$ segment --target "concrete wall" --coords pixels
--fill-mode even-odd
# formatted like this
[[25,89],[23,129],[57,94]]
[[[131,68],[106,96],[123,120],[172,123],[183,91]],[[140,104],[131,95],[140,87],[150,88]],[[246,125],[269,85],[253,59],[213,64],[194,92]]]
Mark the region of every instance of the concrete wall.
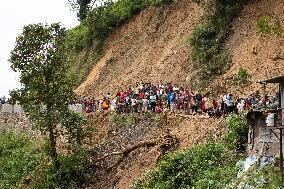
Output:
[[[41,136],[40,132],[32,128],[32,125],[27,118],[21,106],[20,105],[0,104],[0,132],[11,131],[19,132],[24,133],[28,135],[33,138],[37,138],[41,137]],[[82,113],[82,107],[79,103],[75,105],[69,105],[69,109],[74,111],[78,113]]]
[[[28,120],[24,113],[14,113],[4,112],[0,112],[0,132],[13,131],[27,134],[28,135],[33,138],[39,138],[41,135],[39,131],[36,131],[32,129],[32,125],[31,124]],[[7,110],[8,109],[4,110],[7,111]],[[8,110],[10,110],[9,108]]]
[[[20,105],[16,105],[4,104],[0,104],[0,113],[24,113],[24,111]],[[69,105],[69,109],[75,111],[73,112],[82,113],[82,105],[80,104],[76,104],[74,105]]]

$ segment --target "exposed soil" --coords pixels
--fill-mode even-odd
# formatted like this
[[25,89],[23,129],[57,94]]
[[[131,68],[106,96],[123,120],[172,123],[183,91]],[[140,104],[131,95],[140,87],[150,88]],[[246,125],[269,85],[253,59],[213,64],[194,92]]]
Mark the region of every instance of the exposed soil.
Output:
[[110,119],[111,114],[96,115],[99,119],[94,117],[93,125],[94,123],[96,125],[99,138],[94,139],[98,142],[94,149],[93,158],[97,159],[103,156],[103,155],[122,150],[134,145],[141,141],[154,140],[169,134],[173,137],[167,145],[159,144],[152,146],[147,146],[139,148],[131,152],[128,156],[124,157],[122,162],[118,166],[108,170],[118,159],[118,156],[112,156],[104,160],[97,163],[94,169],[94,185],[87,187],[89,189],[109,189],[113,188],[120,189],[129,189],[133,183],[145,173],[156,165],[163,153],[170,153],[178,148],[183,149],[206,142],[206,138],[210,137],[216,140],[220,139],[226,131],[223,122],[223,118],[210,118],[204,115],[196,115],[194,116],[168,113],[167,116],[164,114],[155,115],[151,114],[147,115],[134,115],[135,119],[135,124],[126,127],[112,121]]
[[[186,87],[191,87],[190,81],[193,70],[190,56],[191,49],[186,41],[199,22],[202,14],[201,8],[191,1],[181,0],[166,8],[149,8],[144,10],[119,29],[109,40],[108,47],[104,56],[94,67],[86,81],[79,86],[76,92],[81,95],[93,95],[97,97],[109,92],[113,93],[120,88],[126,88],[138,81],[167,82],[173,82]],[[284,74],[284,37],[272,34],[263,34],[259,33],[256,22],[258,18],[267,15],[277,18],[284,29],[284,2],[280,0],[259,0],[249,3],[231,25],[231,34],[226,43],[226,47],[231,55],[232,59],[231,67],[224,74],[216,79],[209,88],[216,94],[227,91],[233,94],[244,96],[262,88],[257,82],[264,79]],[[160,152],[159,145],[148,148],[144,147],[136,150],[129,154],[118,167],[106,173],[105,168],[115,161],[114,157],[97,165],[98,170],[94,176],[96,184],[88,188],[111,189],[109,188],[129,189],[133,182],[145,172],[156,165]],[[134,126],[127,128],[118,128],[109,121],[108,114],[99,116],[95,114],[93,120],[97,131],[92,138],[98,153],[94,156],[118,150],[146,139],[153,139],[163,135],[165,127],[157,127],[150,118],[146,118]],[[179,141],[179,148],[184,149],[204,142],[208,136],[217,140],[226,133],[223,118],[209,118],[203,115],[187,116],[170,114],[167,119],[166,127],[171,135],[177,137]],[[251,77],[248,84],[241,86],[234,86],[233,77],[241,67],[247,69]],[[277,88],[272,85],[269,89],[275,92]]]
[[[259,32],[259,28],[257,26],[257,19],[264,16],[270,16],[277,19],[282,27],[284,29],[284,2],[280,0],[260,0],[258,1],[254,1],[246,6],[239,16],[232,24],[232,30],[226,46],[230,53],[232,58],[232,66],[226,73],[215,81],[214,85],[214,90],[224,91],[228,91],[233,94],[243,96],[248,95],[257,90],[261,90],[261,85],[256,82],[276,76],[284,75],[284,40],[283,35],[281,36],[273,34],[263,34]],[[246,69],[251,76],[250,81],[247,85],[239,87],[233,86],[230,85],[233,77],[241,67]],[[269,85],[271,91],[276,92],[277,86],[273,85]]]
[[110,37],[107,50],[104,57],[94,66],[88,78],[80,85],[76,91],[79,94],[100,96],[109,92],[113,93],[120,88],[125,88],[136,83],[138,81],[168,82],[172,82],[186,86],[191,84],[189,82],[192,70],[190,54],[190,48],[187,41],[190,35],[199,22],[202,11],[196,4],[187,0],[181,0],[168,7],[164,8],[155,8],[151,7],[144,10],[119,29],[114,35]]

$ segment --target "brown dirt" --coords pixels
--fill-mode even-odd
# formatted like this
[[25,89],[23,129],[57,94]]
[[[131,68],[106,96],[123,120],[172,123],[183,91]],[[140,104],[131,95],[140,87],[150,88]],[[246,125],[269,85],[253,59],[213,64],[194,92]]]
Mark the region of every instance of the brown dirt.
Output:
[[205,138],[211,137],[213,140],[218,141],[227,131],[226,127],[224,127],[224,119],[222,118],[213,118],[206,115],[193,115],[189,116],[179,115],[173,115],[169,117],[169,126],[171,129],[171,133],[175,136],[180,140],[180,144],[179,148],[184,149],[189,148],[195,145],[202,144],[206,142]]
[[83,94],[100,96],[109,91],[113,93],[121,87],[125,88],[136,83],[138,81],[168,82],[171,81],[178,84],[189,85],[190,74],[192,69],[190,55],[190,48],[188,45],[187,40],[193,30],[199,22],[202,11],[196,4],[187,0],[181,0],[166,8],[148,8],[144,10],[119,29],[114,35],[110,37],[108,44],[109,48],[106,52],[104,57],[93,68],[86,80],[80,85],[76,91],[79,94]]
[[[257,90],[261,90],[261,85],[256,82],[276,76],[284,75],[284,37],[273,34],[261,34],[257,27],[257,19],[263,16],[271,16],[277,18],[284,29],[284,2],[280,0],[258,0],[260,1],[255,1],[247,5],[241,13],[239,17],[232,23],[232,33],[229,38],[226,46],[230,53],[232,58],[232,66],[224,75],[215,81],[214,90],[226,90],[236,95],[242,95],[240,96],[248,95]],[[240,67],[247,69],[251,77],[250,82],[248,85],[240,87],[232,86],[229,84],[232,79],[233,75],[237,73]],[[270,89],[275,90],[277,86],[270,85]]]
[[[206,138],[210,137],[217,140],[226,133],[226,129],[223,125],[223,118],[210,118],[204,115],[189,116],[169,113],[165,122],[165,116],[157,115],[156,116],[150,115],[136,115],[137,120],[135,124],[127,127],[123,127],[110,121],[109,114],[100,115],[96,114],[99,118],[94,117],[92,122],[96,127],[100,137],[94,140],[99,142],[94,149],[94,155],[95,159],[109,153],[121,150],[133,145],[137,144],[137,142],[156,139],[164,135],[168,132],[178,140],[178,149],[183,149],[206,142]],[[114,157],[109,158],[97,164],[94,170],[94,184],[86,188],[91,189],[108,189],[112,188],[121,189],[129,189],[134,182],[136,180],[156,165],[161,155],[161,146],[157,145],[149,148],[145,147],[140,148],[130,153],[117,168],[113,169],[107,173],[106,168],[113,164],[118,159]],[[162,120],[162,122],[156,121],[158,120]]]
[[[81,84],[77,90],[78,94],[93,95],[97,96],[102,95],[109,91],[113,93],[121,87],[125,88],[136,83],[135,81],[172,82],[186,86],[190,86],[191,74],[193,70],[190,55],[191,49],[186,42],[188,37],[199,22],[202,11],[196,4],[187,0],[180,0],[176,4],[164,9],[149,8],[143,11],[123,26],[109,39],[108,48],[103,58],[94,67],[86,81]],[[272,15],[278,18],[284,28],[284,2],[280,0],[260,0],[247,4],[238,18],[233,21],[230,36],[226,43],[226,47],[232,56],[232,64],[225,74],[215,79],[211,87],[217,93],[227,91],[236,95],[247,95],[262,88],[256,81],[279,75],[284,74],[284,38],[279,36],[259,33],[255,22],[260,16]],[[157,146],[149,148],[142,148],[130,154],[117,169],[96,175],[96,185],[89,187],[104,189],[114,188],[125,189],[130,188],[131,184],[145,172],[155,166],[159,150]],[[209,118],[202,115],[191,116],[169,115],[168,120],[168,126],[171,134],[176,136],[180,142],[179,148],[183,149],[195,145],[204,143],[208,135],[216,139],[225,134],[227,129],[223,127],[224,118]],[[100,118],[94,121],[99,134],[92,139],[99,144],[103,143],[110,132],[111,125],[108,119]],[[240,67],[246,68],[251,76],[250,81],[246,86],[237,87],[231,83],[233,76]],[[140,127],[152,128],[146,132],[139,137],[156,137],[162,135],[164,130],[150,127],[148,122]],[[130,145],[138,139],[127,141],[119,140],[119,146]],[[102,154],[108,150],[117,150],[115,148],[101,150]],[[117,135],[109,139],[116,141]],[[122,136],[126,131],[119,131]]]

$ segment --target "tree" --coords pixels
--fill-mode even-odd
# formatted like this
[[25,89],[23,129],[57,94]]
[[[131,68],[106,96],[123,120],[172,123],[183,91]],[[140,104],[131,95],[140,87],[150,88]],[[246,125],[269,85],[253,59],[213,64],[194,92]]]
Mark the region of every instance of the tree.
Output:
[[[71,8],[77,12],[77,16],[80,21],[84,20],[87,16],[87,14],[90,8],[90,3],[91,5],[92,0],[68,0],[70,5],[71,5]],[[97,0],[95,0],[96,3]]]
[[57,136],[61,134],[67,135],[70,143],[77,141],[80,141],[82,131],[81,126],[84,120],[80,115],[73,112],[68,109],[68,105],[71,100],[74,99],[74,94],[72,90],[72,82],[68,77],[66,72],[68,65],[67,52],[65,46],[65,40],[66,32],[65,28],[61,27],[59,23],[49,25],[45,24],[33,24],[24,27],[22,34],[17,37],[15,46],[11,53],[10,62],[12,63],[11,68],[15,71],[20,73],[20,81],[23,87],[11,92],[11,97],[18,101],[22,106],[28,117],[36,128],[40,129],[45,133],[47,133],[50,145],[50,154],[56,167],[59,168],[56,146],[57,140]]

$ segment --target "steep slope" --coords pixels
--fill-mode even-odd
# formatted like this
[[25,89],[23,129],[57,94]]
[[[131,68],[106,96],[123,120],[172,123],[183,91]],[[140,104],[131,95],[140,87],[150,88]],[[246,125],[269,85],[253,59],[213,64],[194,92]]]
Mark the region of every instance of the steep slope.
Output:
[[[192,61],[190,57],[191,49],[188,45],[187,39],[200,20],[203,11],[194,3],[187,0],[181,0],[167,8],[148,8],[144,10],[117,31],[114,35],[109,38],[108,47],[103,57],[93,68],[88,78],[77,89],[78,94],[99,96],[109,92],[113,93],[121,87],[125,88],[142,80],[157,82],[171,82],[191,87],[189,81],[192,71]],[[284,40],[283,35],[267,34],[260,33],[257,24],[258,19],[267,15],[279,20],[280,25],[284,26],[284,2],[280,0],[260,0],[250,2],[231,24],[231,33],[226,43],[226,47],[231,55],[232,61],[231,66],[224,75],[217,77],[209,88],[216,93],[227,91],[237,95],[247,95],[262,89],[257,81],[274,76],[284,74]],[[226,128],[222,127],[223,118],[216,119],[199,116],[194,117],[177,115],[169,115],[167,126],[172,134],[180,140],[180,148],[187,148],[204,142],[209,135],[217,138],[226,132]],[[131,184],[145,172],[155,166],[155,159],[158,155],[157,148],[153,147],[148,149],[142,149],[132,154],[116,169],[110,173],[101,175],[98,179],[97,185],[89,188],[130,188]],[[233,77],[241,67],[247,69],[251,77],[249,83],[244,86],[238,87],[233,83]],[[154,129],[146,135],[154,137],[163,133]],[[104,125],[104,130],[100,134],[100,143],[104,134],[109,126]],[[276,87],[271,87],[274,91]]]
[[[267,78],[282,75],[284,74],[284,42],[283,33],[279,35],[273,34],[266,34],[260,33],[257,23],[258,19],[268,16],[280,22],[278,23],[284,29],[284,2],[280,0],[262,0],[258,1],[254,1],[245,6],[239,17],[232,23],[232,32],[227,42],[226,46],[230,53],[232,58],[232,66],[222,77],[218,78],[213,86],[213,90],[219,90],[219,92],[228,91],[234,94],[244,95],[248,95],[257,90],[261,90],[261,86],[257,82]],[[232,79],[241,67],[247,69],[251,77],[249,85],[239,88],[235,86],[232,86]],[[275,90],[277,86],[270,86],[270,89]]]
[[[94,185],[87,187],[89,189],[107,189],[111,188],[122,189],[129,189],[133,183],[145,173],[155,166],[161,156],[162,151],[166,148],[166,152],[171,152],[172,150],[188,148],[192,146],[205,143],[207,138],[210,137],[215,140],[219,140],[227,131],[226,127],[224,127],[223,118],[210,118],[204,115],[187,116],[176,114],[160,114],[156,115],[148,114],[125,114],[111,114],[107,113],[102,115],[98,114],[92,114],[92,125],[97,129],[94,133],[93,141],[98,143],[94,149],[94,157],[100,157],[106,154],[122,150],[134,145],[142,141],[149,140],[154,140],[168,134],[173,137],[174,141],[170,140],[166,147],[159,144],[152,146],[147,146],[136,149],[123,158],[123,160],[118,166],[108,170],[108,168],[116,162],[118,158],[112,157],[96,164],[94,168]],[[134,119],[133,123],[125,125],[120,119],[125,116],[129,120]]]
[[173,82],[184,85],[189,85],[188,81],[191,75],[192,67],[190,56],[190,48],[188,45],[187,40],[193,30],[199,22],[202,11],[196,4],[187,0],[182,0],[165,7],[155,8],[151,7],[144,10],[122,27],[109,39],[108,48],[104,56],[99,63],[94,66],[87,79],[78,88],[76,92],[80,94],[97,95],[102,95],[109,91],[113,92],[121,87],[125,88],[129,85],[134,84],[138,81],[169,82]]

